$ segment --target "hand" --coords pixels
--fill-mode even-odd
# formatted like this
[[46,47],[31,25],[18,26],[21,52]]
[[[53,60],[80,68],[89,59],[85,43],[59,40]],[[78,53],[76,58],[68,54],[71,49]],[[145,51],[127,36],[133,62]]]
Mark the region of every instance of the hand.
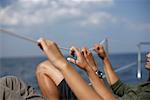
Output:
[[86,48],[83,48],[82,51],[87,62],[93,70],[94,71],[96,72],[97,70],[97,64],[93,57],[92,53]]
[[83,54],[80,49],[73,47],[71,47],[70,50],[70,54],[74,56],[75,54],[77,57],[77,59],[69,58],[67,58],[68,61],[73,63],[77,65],[82,69],[85,70],[87,66],[89,66]]
[[99,44],[95,44],[94,49],[94,50],[99,56],[99,58],[100,56],[103,61],[106,57],[107,59],[107,55],[105,51],[103,46]]
[[68,63],[67,62],[63,56],[56,43],[52,41],[41,38],[38,40],[38,42],[41,46],[43,51],[47,56],[50,62],[59,69],[62,69],[64,64]]
[[150,53],[146,55],[147,61],[145,67],[150,70]]

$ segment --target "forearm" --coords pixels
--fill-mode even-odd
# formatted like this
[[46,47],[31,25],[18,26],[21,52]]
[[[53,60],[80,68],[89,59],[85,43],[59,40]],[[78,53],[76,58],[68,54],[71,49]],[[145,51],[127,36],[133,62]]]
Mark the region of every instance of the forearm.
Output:
[[92,67],[88,67],[87,66],[86,71],[89,77],[93,87],[98,94],[105,100],[109,100],[111,97],[111,100],[114,100],[115,98],[105,85],[102,79],[99,78],[96,74],[91,68]]
[[70,87],[77,97],[78,99],[83,100],[92,100],[94,96],[94,100],[102,100],[102,99],[93,89],[92,91],[92,87],[91,89],[82,78],[75,70],[71,65],[67,64],[64,69],[61,70],[62,73],[66,81]]
[[113,69],[108,57],[107,56],[104,60],[103,58],[104,68],[104,69],[108,83],[111,85],[112,85],[119,80],[119,78]]

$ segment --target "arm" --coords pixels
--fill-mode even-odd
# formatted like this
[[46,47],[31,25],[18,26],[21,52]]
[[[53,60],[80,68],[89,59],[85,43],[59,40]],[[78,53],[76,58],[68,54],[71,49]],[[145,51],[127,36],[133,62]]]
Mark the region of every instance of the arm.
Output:
[[140,99],[141,100],[140,98],[141,97],[137,95],[140,93],[138,93],[132,89],[132,88],[127,85],[123,83],[119,80],[111,86],[112,89],[115,95],[116,94],[119,98],[120,96],[122,100],[136,100]]
[[87,67],[86,71],[89,77],[93,87],[98,94],[103,97],[104,100],[109,100],[111,97],[111,100],[115,100],[115,97],[113,95],[108,89],[105,85],[102,79],[99,78],[93,70],[89,67],[90,68]]
[[73,66],[69,65],[61,53],[59,49],[55,43],[51,41],[43,40],[45,39],[40,39],[38,42],[40,43],[42,47],[44,52],[48,57],[49,61],[58,69],[61,71],[66,81],[71,88],[72,90],[78,98],[78,99],[85,100],[93,100],[91,99],[98,100],[102,100],[102,99],[96,92],[91,89],[81,77],[72,67]]
[[112,85],[119,80],[119,78],[113,69],[108,57],[102,45],[96,44],[94,48],[94,49],[99,56],[102,60],[104,64],[104,69],[106,76],[106,78],[109,84]]
[[97,100],[101,100],[103,99],[99,96],[98,95],[95,91],[91,90],[93,89],[89,87],[86,83],[81,77],[75,70],[76,69],[74,69],[69,65],[65,66],[68,67],[64,70],[62,70],[62,74],[64,75],[66,81],[72,90],[78,98],[78,99],[85,100],[93,100],[91,99]]
[[[109,100],[111,97],[111,100],[114,100],[115,99],[111,92],[107,89],[103,81],[104,80],[98,79],[100,78],[96,75],[95,71],[97,70],[96,62],[95,62],[91,52],[85,48],[83,50],[82,48],[82,53],[79,55],[77,55],[77,60],[75,61],[74,59],[70,58],[69,61],[73,63],[78,65],[78,66],[86,71],[89,77],[93,87],[98,94],[102,97],[103,97],[104,100]],[[73,51],[75,48],[72,48]],[[81,55],[82,54],[84,55]]]
[[119,78],[113,69],[108,57],[108,56],[105,51],[102,45],[96,44],[94,49],[102,60],[104,64],[104,69],[108,83],[110,84],[112,89],[114,93],[115,94],[120,97],[122,98],[120,99],[127,100],[137,100],[139,98],[137,93],[132,88],[125,84],[121,82]]

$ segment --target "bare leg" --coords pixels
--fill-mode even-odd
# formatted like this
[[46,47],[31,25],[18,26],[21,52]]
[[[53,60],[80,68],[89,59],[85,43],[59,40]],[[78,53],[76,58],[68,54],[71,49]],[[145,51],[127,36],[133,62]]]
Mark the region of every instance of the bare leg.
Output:
[[64,78],[60,71],[59,70],[54,67],[56,66],[53,66],[48,60],[46,61],[45,61],[41,63],[37,66],[36,74],[39,86],[42,93],[45,98],[46,96],[46,99],[57,100],[59,99],[59,92],[57,87],[59,84]]

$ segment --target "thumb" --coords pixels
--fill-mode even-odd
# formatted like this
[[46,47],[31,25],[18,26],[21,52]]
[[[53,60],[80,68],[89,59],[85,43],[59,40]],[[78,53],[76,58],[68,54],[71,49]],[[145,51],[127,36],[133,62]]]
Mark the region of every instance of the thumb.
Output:
[[47,49],[47,44],[45,39],[43,38],[42,38],[38,39],[37,43],[38,41],[38,45],[42,50],[46,51]]
[[76,64],[76,63],[75,59],[68,57],[67,60],[68,61],[74,64]]

